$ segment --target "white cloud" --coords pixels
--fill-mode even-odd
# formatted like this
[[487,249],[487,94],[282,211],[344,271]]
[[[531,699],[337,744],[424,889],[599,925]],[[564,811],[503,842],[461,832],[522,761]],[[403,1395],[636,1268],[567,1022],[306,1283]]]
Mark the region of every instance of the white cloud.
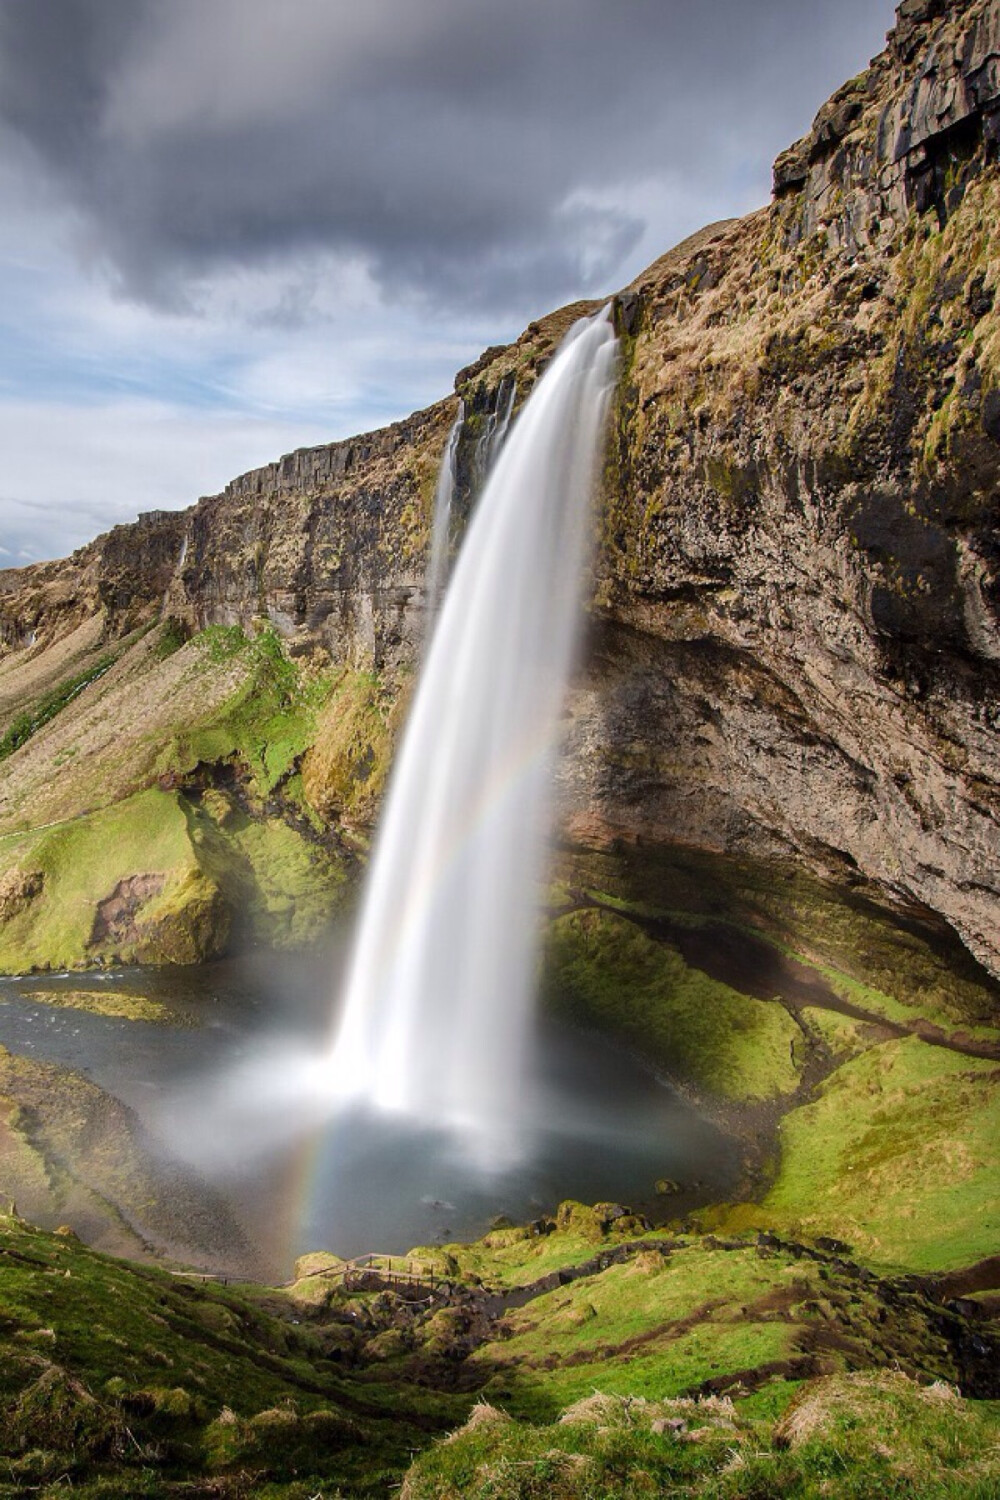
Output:
[[192,412],[149,401],[110,402],[92,409],[42,401],[0,403],[0,449],[5,455],[4,496],[0,496],[0,538],[8,556],[15,549],[34,558],[61,556],[115,524],[133,520],[140,511],[178,508],[219,489],[240,471],[268,462],[292,448],[322,441],[327,435],[320,427],[298,422],[264,421],[242,413]]
[[625,0],[613,19],[598,0],[373,0],[287,0],[281,7],[249,0],[48,0],[0,9],[0,443],[6,500],[0,499],[0,556],[59,554],[142,509],[181,506],[290,448],[343,437],[395,419],[448,393],[455,370],[551,308],[556,297],[609,292],[704,222],[745,212],[767,199],[769,159],[803,129],[820,101],[875,48],[892,16],[892,0],[771,1],[758,7],[713,0],[700,9],[666,0]]

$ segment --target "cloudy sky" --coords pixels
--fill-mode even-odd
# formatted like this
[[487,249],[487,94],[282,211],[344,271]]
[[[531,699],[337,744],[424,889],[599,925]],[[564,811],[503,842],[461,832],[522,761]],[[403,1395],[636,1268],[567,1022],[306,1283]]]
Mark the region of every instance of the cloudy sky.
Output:
[[880,49],[893,16],[893,0],[169,0],[0,0],[0,567],[61,554],[142,509],[182,506],[280,452],[374,427],[445,395],[459,366],[565,300],[612,291],[689,232],[767,201],[772,157],[805,130],[825,97]]

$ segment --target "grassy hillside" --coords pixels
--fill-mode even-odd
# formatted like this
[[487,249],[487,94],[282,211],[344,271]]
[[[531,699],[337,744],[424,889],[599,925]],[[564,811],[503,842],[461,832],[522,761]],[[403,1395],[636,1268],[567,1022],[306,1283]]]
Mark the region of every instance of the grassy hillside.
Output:
[[[236,943],[301,944],[320,936],[337,906],[353,854],[381,793],[397,720],[396,701],[373,674],[333,668],[323,656],[293,663],[270,628],[248,637],[238,628],[212,627],[190,638],[168,621],[124,639],[113,650],[66,657],[64,643],[41,653],[34,675],[35,697],[22,696],[0,743],[0,973],[113,962],[190,963],[210,958]],[[58,677],[46,659],[54,654],[69,675]]]
[[[0,1216],[0,1497],[71,1492],[84,1497],[269,1496],[275,1500],[382,1495],[399,1487],[414,1500],[426,1497],[632,1496],[669,1493],[705,1496],[989,1496],[1000,1482],[1000,1408],[993,1399],[998,1345],[986,1311],[954,1311],[935,1282],[881,1280],[830,1252],[808,1245],[602,1231],[599,1214],[568,1204],[542,1237],[525,1233],[495,1257],[489,1240],[467,1250],[480,1270],[453,1272],[449,1290],[428,1303],[377,1286],[346,1291],[335,1257],[309,1257],[294,1285],[280,1290],[206,1283],[110,1260],[83,1247],[69,1234],[47,1234]],[[504,1287],[552,1260],[565,1267],[504,1303]]]

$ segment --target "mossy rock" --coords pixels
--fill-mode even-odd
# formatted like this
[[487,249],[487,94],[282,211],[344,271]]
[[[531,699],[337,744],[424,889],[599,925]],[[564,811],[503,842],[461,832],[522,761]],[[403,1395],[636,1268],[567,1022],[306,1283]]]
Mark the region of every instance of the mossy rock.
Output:
[[395,740],[402,722],[403,698],[372,673],[344,671],[318,721],[315,741],[302,761],[302,787],[309,804],[326,820],[336,819],[352,826],[364,827],[374,822],[386,785]]
[[342,1273],[347,1263],[337,1255],[326,1251],[313,1251],[298,1257],[294,1264],[293,1280],[297,1282],[326,1273]]
[[202,963],[222,955],[227,949],[233,918],[231,908],[217,883],[200,871],[192,870],[174,887],[153,902],[136,925],[135,942],[129,957],[141,963],[182,965]]
[[798,1026],[781,1006],[746,995],[688,965],[672,945],[654,940],[624,914],[602,908],[569,913],[551,923],[547,945],[546,999],[552,1010],[574,1023],[597,1027],[629,1042],[668,1071],[705,1092],[738,1101],[774,1098],[793,1093],[800,1079],[792,1048],[801,1035]]
[[390,1327],[366,1342],[364,1346],[365,1357],[377,1361],[391,1361],[400,1359],[410,1352],[413,1344],[402,1331]]
[[598,1243],[603,1237],[604,1227],[602,1218],[593,1208],[574,1200],[565,1200],[559,1204],[556,1213],[556,1221],[557,1231],[573,1234]]
[[38,1447],[95,1459],[108,1458],[120,1453],[126,1440],[123,1423],[118,1413],[97,1400],[83,1384],[64,1369],[52,1365],[24,1390],[0,1418],[3,1447],[16,1452]]

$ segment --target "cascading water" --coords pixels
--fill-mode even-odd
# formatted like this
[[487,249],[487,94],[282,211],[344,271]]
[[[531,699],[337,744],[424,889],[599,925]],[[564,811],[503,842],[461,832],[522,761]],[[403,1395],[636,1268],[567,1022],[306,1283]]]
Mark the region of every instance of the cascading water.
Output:
[[574,327],[517,420],[478,504],[443,604],[396,767],[371,869],[329,1070],[335,1097],[411,1114],[424,1124],[471,1131],[470,1144],[480,1159],[509,1151],[523,1085],[538,936],[537,894],[548,836],[551,765],[577,631],[593,489],[614,375],[616,340],[607,311]]
[[433,621],[446,580],[450,537],[452,504],[455,491],[457,452],[465,417],[464,402],[460,400],[457,417],[450,431],[439,475],[433,512],[431,549],[425,584],[425,605],[429,622]]
[[473,464],[477,488],[481,486],[487,477],[504,444],[512,418],[517,386],[514,377],[504,377],[495,395],[496,407],[489,415],[476,445]]

